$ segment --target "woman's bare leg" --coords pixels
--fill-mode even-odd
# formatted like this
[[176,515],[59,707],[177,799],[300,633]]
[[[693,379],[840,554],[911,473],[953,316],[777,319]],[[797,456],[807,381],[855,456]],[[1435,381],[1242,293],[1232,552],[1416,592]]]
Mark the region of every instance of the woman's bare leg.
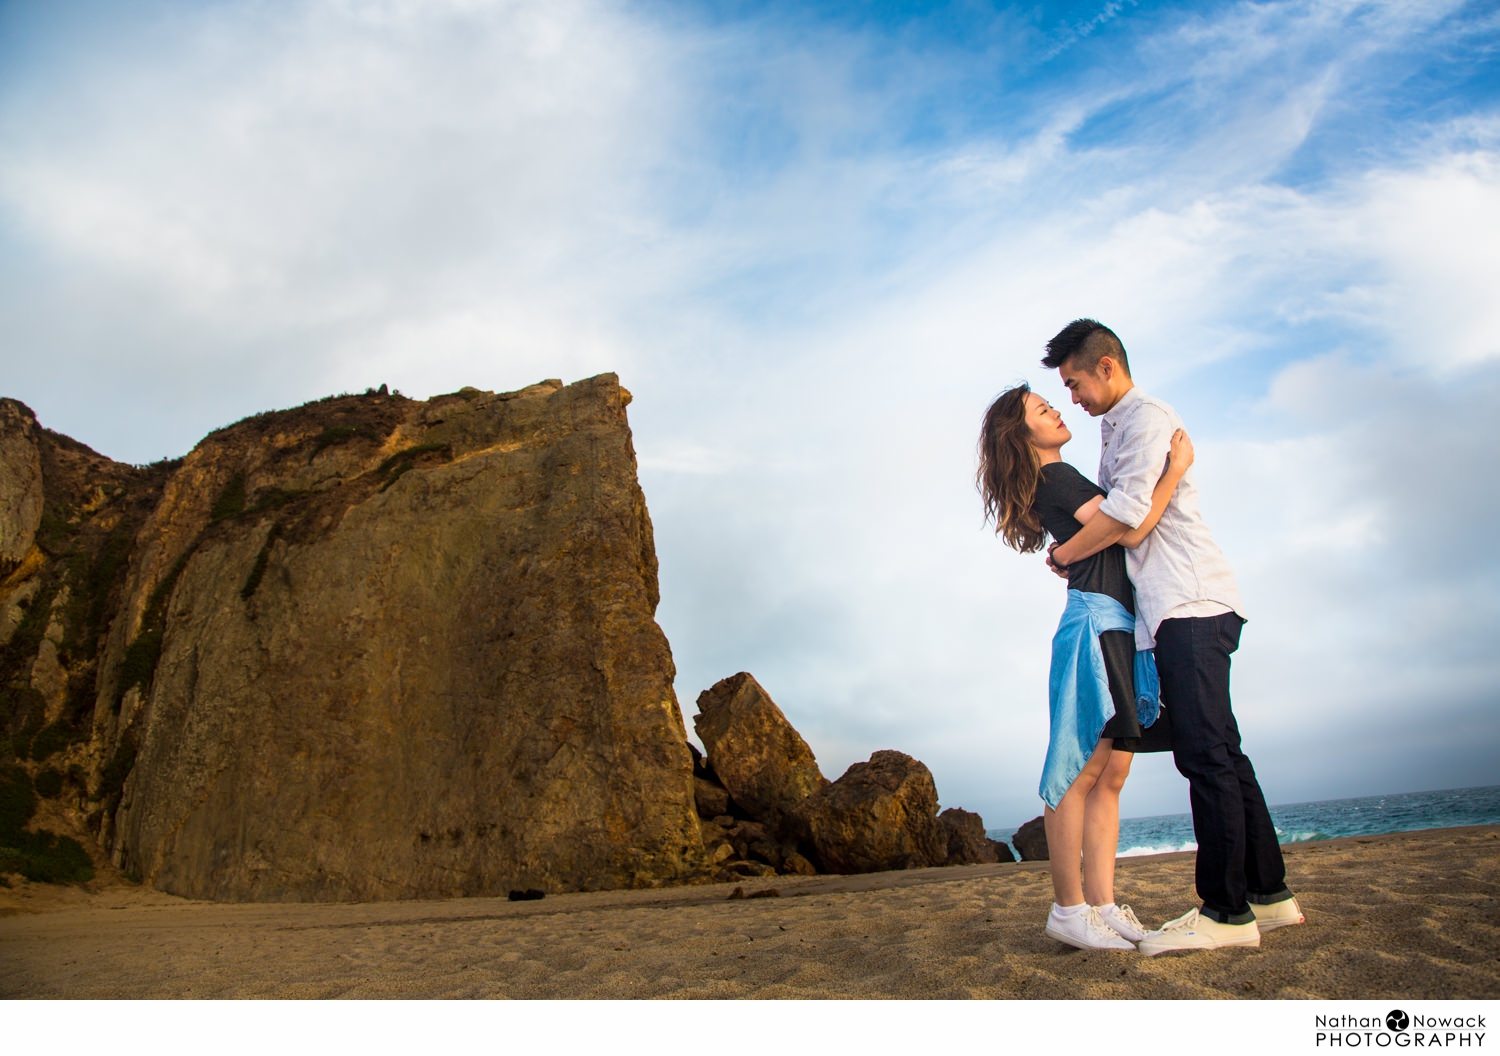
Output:
[[1112,740],[1101,739],[1085,767],[1065,793],[1055,810],[1050,807],[1044,807],[1044,826],[1047,837],[1050,868],[1056,904],[1064,907],[1077,905],[1085,901],[1080,869],[1085,847],[1085,822],[1089,797],[1101,775],[1106,772],[1112,752]]
[[1114,901],[1113,886],[1119,831],[1119,799],[1133,759],[1133,753],[1109,750],[1105,766],[1085,798],[1083,809],[1081,838],[1084,881],[1083,890],[1089,905],[1106,905]]

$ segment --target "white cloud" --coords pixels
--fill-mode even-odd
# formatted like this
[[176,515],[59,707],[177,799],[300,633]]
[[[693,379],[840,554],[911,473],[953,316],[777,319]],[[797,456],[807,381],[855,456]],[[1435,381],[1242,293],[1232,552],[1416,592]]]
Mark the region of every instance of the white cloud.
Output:
[[1448,156],[1417,172],[1378,172],[1369,177],[1358,240],[1381,265],[1386,281],[1373,293],[1370,306],[1403,361],[1454,376],[1466,368],[1500,358],[1500,303],[1494,282],[1500,274],[1500,243],[1488,233],[1500,230],[1500,155],[1491,152]]
[[[335,376],[346,388],[368,377],[366,362],[420,392],[449,388],[467,364],[497,364],[482,373],[501,387],[525,385],[537,374],[573,376],[622,364],[621,342],[602,333],[600,322],[661,279],[650,257],[654,232],[644,182],[677,101],[659,36],[604,4],[567,2],[432,5],[309,3],[277,8],[238,4],[183,12],[89,72],[80,55],[39,113],[19,94],[0,106],[7,142],[0,154],[0,209],[25,247],[57,261],[59,279],[85,304],[109,288],[130,287],[144,310],[118,318],[117,340],[144,345],[136,369],[171,372],[183,359],[250,373],[267,358],[287,358],[325,383]],[[145,317],[170,322],[164,343],[142,340]],[[6,313],[24,319],[39,308],[17,292]]]

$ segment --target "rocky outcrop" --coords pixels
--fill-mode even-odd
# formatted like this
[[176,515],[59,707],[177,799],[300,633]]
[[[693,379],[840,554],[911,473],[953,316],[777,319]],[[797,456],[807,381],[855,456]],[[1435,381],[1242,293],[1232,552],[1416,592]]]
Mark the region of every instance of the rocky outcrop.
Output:
[[1043,817],[1039,816],[1024,824],[1016,831],[1011,840],[1022,861],[1048,861],[1048,846]]
[[[69,756],[80,776],[69,793],[121,868],[164,890],[193,897],[268,900],[421,897],[643,885],[692,878],[705,867],[685,732],[672,689],[672,656],[653,615],[658,600],[655,552],[625,416],[629,395],[610,374],[566,387],[554,381],[504,395],[469,390],[423,403],[374,392],[252,418],[211,435],[180,463],[147,470],[95,467],[98,495],[80,494],[41,457],[45,490],[63,528],[34,575],[13,568],[0,593],[0,613],[24,590],[33,593],[6,650],[11,684],[58,683],[42,642],[53,639],[70,700],[86,702],[86,731]],[[34,519],[34,489],[12,491],[8,472],[1,509],[9,555]],[[32,465],[11,425],[0,433],[6,464]],[[87,533],[105,533],[95,562],[65,560]],[[8,707],[9,726],[37,724]]]
[[722,680],[699,697],[700,713],[693,722],[708,751],[705,759],[694,750],[695,795],[700,817],[705,818],[705,844],[722,880],[747,873],[741,868],[746,861],[760,863],[784,874],[853,873],[948,864],[973,864],[1015,860],[1008,847],[986,838],[980,815],[953,808],[940,815],[933,777],[924,765],[899,751],[878,751],[868,762],[855,764],[835,783],[823,779],[810,749],[763,687],[746,672]]
[[775,837],[763,824],[722,814],[703,826],[704,842],[711,862],[718,868],[718,879],[748,876],[773,875],[779,872],[810,873],[816,872],[797,851],[795,844]]
[[15,401],[0,400],[0,502],[0,582],[5,579],[18,568],[31,551],[36,531],[41,521],[44,497],[41,458],[36,436],[36,422],[29,409]]
[[750,674],[742,672],[720,681],[699,695],[694,727],[705,749],[709,766],[730,797],[751,816],[778,833],[787,832],[786,821],[805,797],[829,784],[819,769],[812,751],[761,686]]
[[854,764],[841,778],[807,797],[796,809],[793,822],[815,865],[826,872],[853,873],[942,865],[947,859],[947,839],[937,821],[938,799],[932,776],[923,764],[902,752],[887,750],[875,752],[868,762]]
[[1008,845],[987,838],[981,815],[958,808],[950,808],[938,814],[938,821],[947,839],[947,855],[944,865],[983,864],[1015,861],[1014,857]]
[[101,748],[91,740],[101,639],[118,609],[135,533],[157,501],[170,466],[135,467],[117,464],[71,439],[41,427],[31,410],[17,401],[0,399],[0,781],[13,791],[0,806],[0,871],[15,871],[34,879],[84,879],[94,868],[86,851],[103,810],[98,797],[89,795],[89,773],[96,768]]
[[0,399],[0,787],[0,870],[56,879],[86,873],[85,845],[128,874],[173,894],[224,900],[368,899],[536,893],[826,871],[853,872],[978,859],[975,815],[940,824],[931,773],[904,754],[881,751],[830,786],[808,746],[753,677],[742,672],[703,693],[696,725],[709,757],[694,758],[674,695],[672,655],[656,621],[657,569],[651,525],[637,480],[624,391],[610,374],[570,386],[553,381],[503,395],[468,389],[422,403],[377,390],[256,416],[211,434],[185,458],[144,466],[123,466],[42,427],[24,405]]
[[709,779],[694,775],[694,796],[697,812],[700,819],[709,820],[722,815],[729,815],[733,807],[727,790],[717,783]]

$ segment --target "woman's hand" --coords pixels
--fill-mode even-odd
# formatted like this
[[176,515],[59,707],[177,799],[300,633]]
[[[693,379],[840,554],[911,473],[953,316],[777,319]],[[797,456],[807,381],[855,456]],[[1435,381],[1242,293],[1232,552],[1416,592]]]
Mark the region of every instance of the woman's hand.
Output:
[[1146,517],[1139,526],[1126,532],[1119,540],[1120,544],[1128,549],[1135,549],[1142,544],[1163,516],[1179,483],[1194,460],[1194,451],[1192,443],[1186,431],[1180,428],[1175,430],[1170,440],[1168,459],[1162,475],[1153,490],[1151,507]]
[[1184,471],[1191,466],[1194,460],[1194,450],[1192,442],[1185,430],[1179,428],[1173,434],[1170,442],[1169,453],[1169,464],[1172,469],[1178,471]]

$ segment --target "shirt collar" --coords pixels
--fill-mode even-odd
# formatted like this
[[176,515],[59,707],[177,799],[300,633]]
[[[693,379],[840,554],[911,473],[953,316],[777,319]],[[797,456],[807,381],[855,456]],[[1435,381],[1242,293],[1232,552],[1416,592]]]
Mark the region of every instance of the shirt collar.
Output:
[[1103,415],[1104,421],[1109,424],[1111,428],[1117,427],[1120,421],[1142,397],[1139,387],[1134,385],[1126,391],[1112,408]]

